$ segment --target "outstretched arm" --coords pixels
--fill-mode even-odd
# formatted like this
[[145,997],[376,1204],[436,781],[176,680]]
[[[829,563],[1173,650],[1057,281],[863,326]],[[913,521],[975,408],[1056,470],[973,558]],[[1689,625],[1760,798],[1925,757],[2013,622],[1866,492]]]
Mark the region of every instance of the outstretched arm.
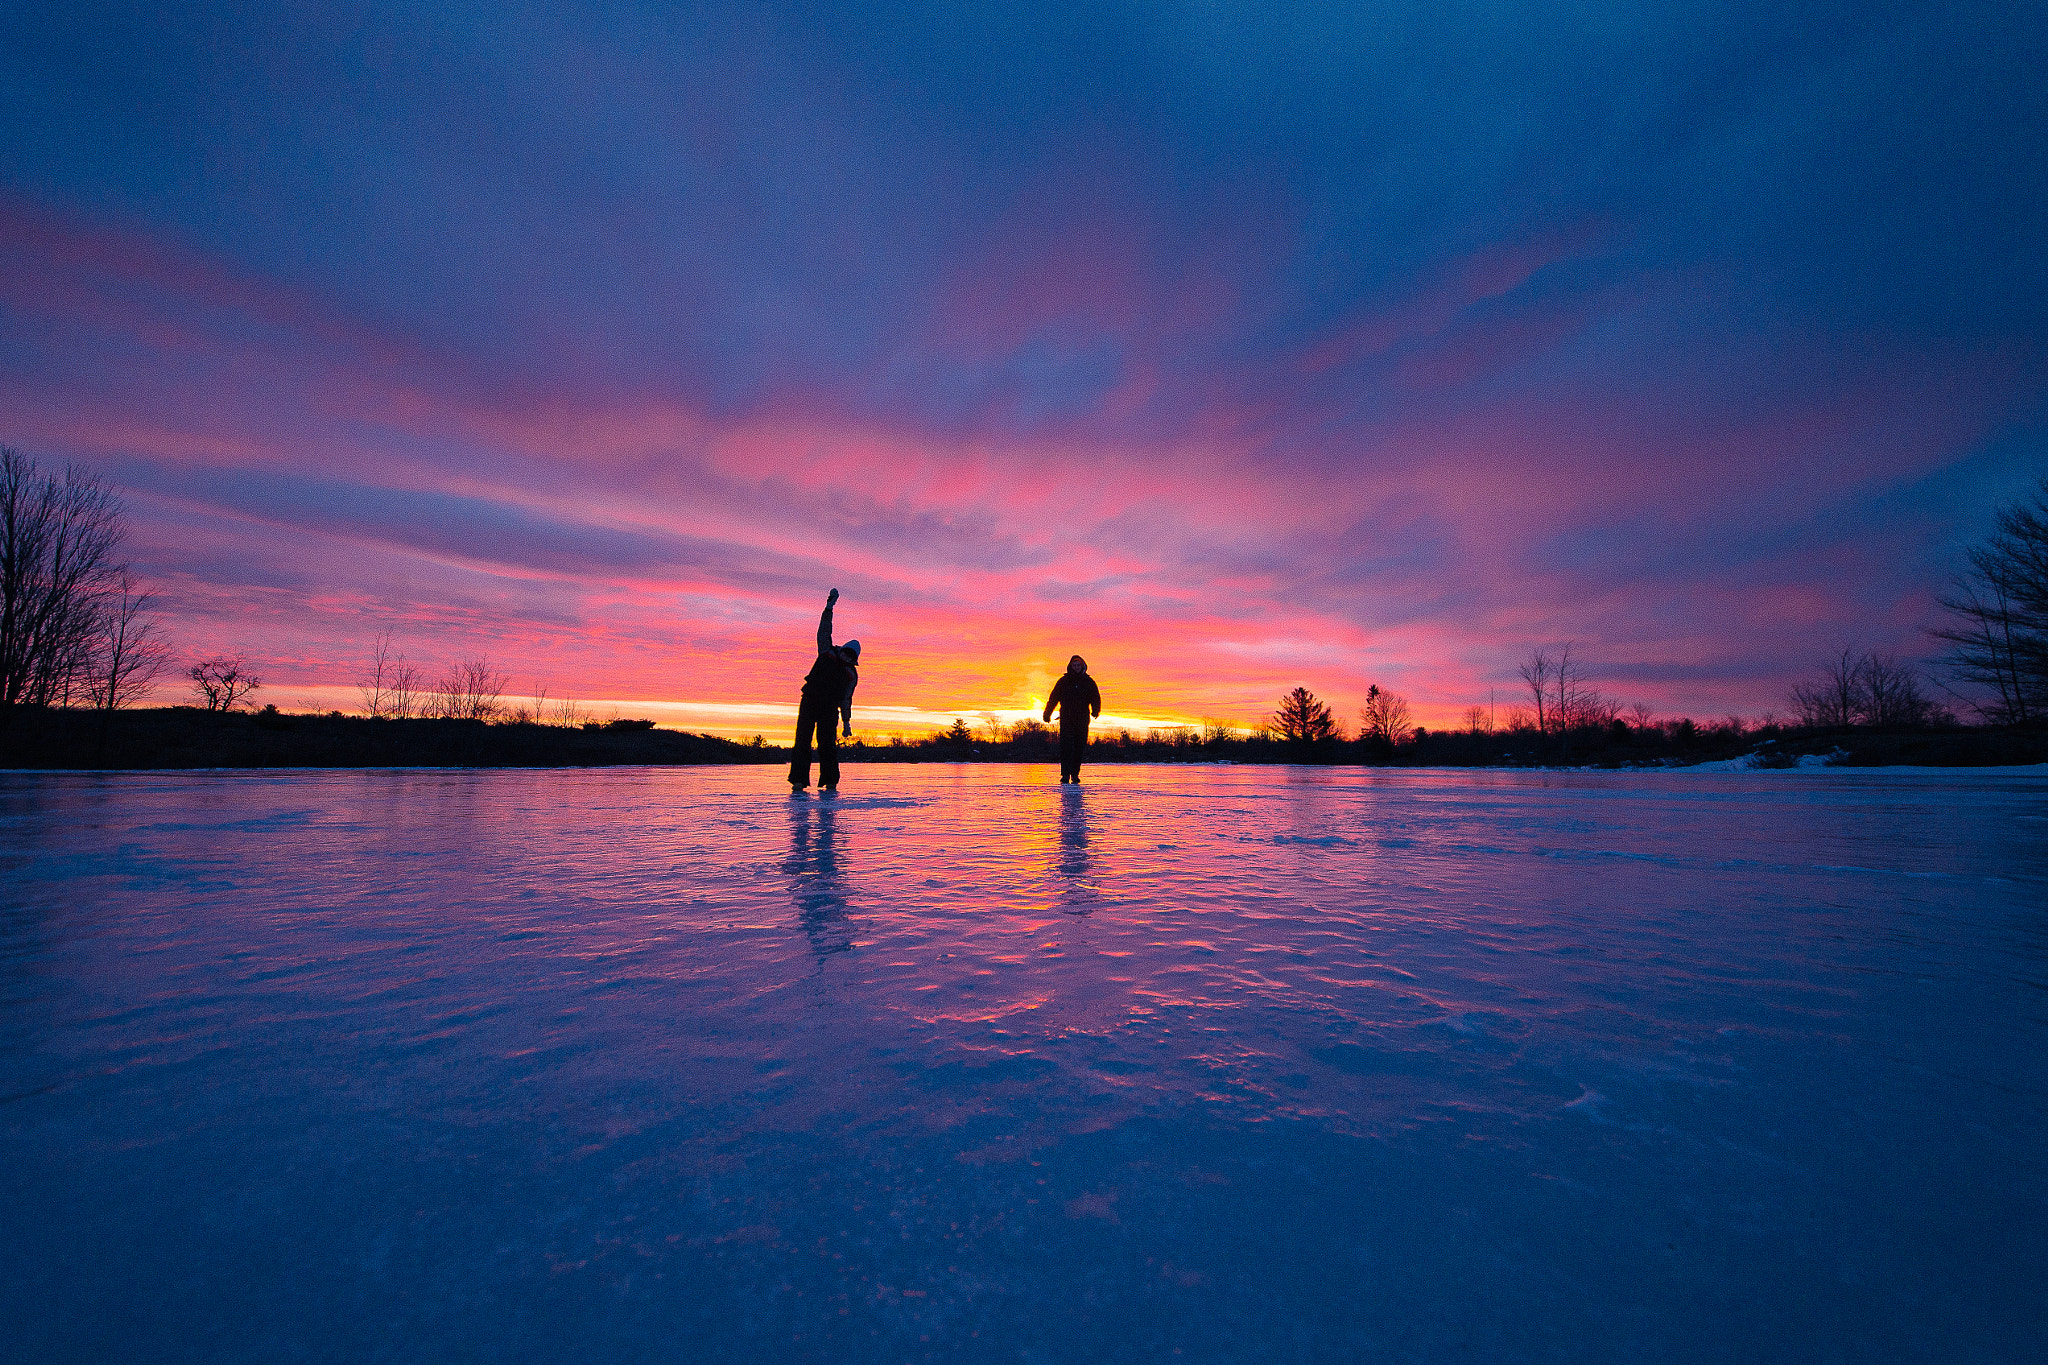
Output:
[[817,635],[817,645],[819,653],[825,653],[833,648],[832,632],[833,608],[839,596],[839,590],[835,588],[830,591],[826,605],[821,615]]
[[1056,681],[1054,686],[1050,691],[1043,710],[1042,720],[1047,723],[1051,721],[1055,707],[1061,704],[1061,690],[1065,679],[1061,679]]

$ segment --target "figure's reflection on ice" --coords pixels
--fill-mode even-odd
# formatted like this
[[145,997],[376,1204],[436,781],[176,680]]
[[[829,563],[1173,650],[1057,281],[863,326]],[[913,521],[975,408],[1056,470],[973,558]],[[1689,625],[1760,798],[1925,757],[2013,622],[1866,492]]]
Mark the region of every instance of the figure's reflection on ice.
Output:
[[847,902],[836,837],[834,805],[829,797],[817,800],[801,799],[789,802],[790,848],[784,867],[798,912],[798,921],[820,962],[828,955],[848,950],[853,946],[847,913]]
[[1062,785],[1059,792],[1058,845],[1057,870],[1063,907],[1068,914],[1088,914],[1094,909],[1095,893],[1089,882],[1090,863],[1086,797],[1081,785]]

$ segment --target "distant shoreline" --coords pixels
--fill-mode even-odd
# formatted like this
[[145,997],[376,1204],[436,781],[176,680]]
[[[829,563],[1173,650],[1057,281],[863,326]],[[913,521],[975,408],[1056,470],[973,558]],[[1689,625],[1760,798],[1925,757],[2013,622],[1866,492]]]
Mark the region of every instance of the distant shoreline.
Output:
[[[391,768],[523,768],[653,766],[778,765],[790,761],[787,747],[660,729],[642,720],[576,727],[438,719],[374,720],[362,716],[158,709],[113,712],[21,712],[0,736],[0,771],[106,771]],[[1367,767],[1393,769],[1647,770],[1798,771],[1887,768],[2000,768],[2048,764],[2048,733],[1997,727],[1954,727],[1892,730],[1771,728],[1745,732],[1707,729],[1677,741],[1654,731],[1599,730],[1563,737],[1516,733],[1424,732],[1397,747],[1342,740],[1309,747],[1257,736],[1202,743],[1181,735],[1098,734],[1090,747],[1089,764],[1149,763]],[[1056,749],[1043,734],[998,742],[936,740],[841,747],[843,763],[1056,763]]]
[[[1104,766],[1121,768],[1236,767],[1254,770],[1275,767],[1314,767],[1335,771],[1423,776],[1469,773],[1525,774],[1530,775],[1742,777],[1774,778],[1809,776],[1866,777],[1952,775],[2048,778],[2048,763],[2022,764],[1831,766],[1796,768],[1730,768],[1717,763],[1674,766],[1597,767],[1471,766],[1239,763],[1230,760],[1186,761],[1131,760]],[[110,767],[0,767],[0,777],[180,774],[406,773],[539,772],[764,766],[709,763],[610,763],[567,765],[293,765],[126,768]],[[965,763],[972,766],[1057,768],[1058,759],[994,761],[935,759],[901,765],[861,764],[857,766],[941,766]]]

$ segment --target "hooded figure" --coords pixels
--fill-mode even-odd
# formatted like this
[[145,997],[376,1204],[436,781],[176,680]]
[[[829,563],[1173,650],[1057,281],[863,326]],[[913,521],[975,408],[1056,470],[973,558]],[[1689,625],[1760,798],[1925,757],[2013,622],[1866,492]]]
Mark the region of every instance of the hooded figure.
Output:
[[1090,718],[1100,715],[1101,701],[1098,686],[1087,671],[1085,660],[1077,654],[1070,659],[1066,672],[1055,684],[1044,708],[1043,719],[1049,723],[1056,707],[1060,712],[1061,781],[1078,783],[1080,768],[1087,740]]
[[818,753],[820,788],[835,791],[840,777],[834,734],[835,720],[843,722],[845,736],[851,737],[851,701],[858,679],[859,640],[852,640],[837,648],[832,642],[833,608],[840,594],[836,588],[831,590],[817,629],[817,659],[803,682],[792,765],[788,779],[794,792],[808,788],[814,732]]

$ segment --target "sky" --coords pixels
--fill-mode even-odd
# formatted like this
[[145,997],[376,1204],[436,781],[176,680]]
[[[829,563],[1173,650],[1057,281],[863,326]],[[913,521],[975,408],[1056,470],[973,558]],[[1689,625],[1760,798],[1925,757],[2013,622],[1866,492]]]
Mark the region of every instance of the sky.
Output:
[[526,691],[729,734],[787,725],[826,589],[840,587],[839,634],[864,641],[857,727],[893,731],[1034,706],[1071,653],[1087,656],[1113,724],[1257,720],[1302,684],[1352,719],[1372,683],[1403,693],[1426,724],[1519,696],[1516,666],[1532,647],[1571,642],[1595,687],[1668,716],[1784,713],[1788,688],[1843,645],[1927,656],[1938,591],[1997,510],[2048,472],[2048,10],[2003,5],[1260,4],[125,6],[86,2],[0,11],[0,443],[99,470],[124,496],[134,568],[156,591],[179,657],[240,652],[279,705],[346,705],[378,634],[430,674],[485,655]]

